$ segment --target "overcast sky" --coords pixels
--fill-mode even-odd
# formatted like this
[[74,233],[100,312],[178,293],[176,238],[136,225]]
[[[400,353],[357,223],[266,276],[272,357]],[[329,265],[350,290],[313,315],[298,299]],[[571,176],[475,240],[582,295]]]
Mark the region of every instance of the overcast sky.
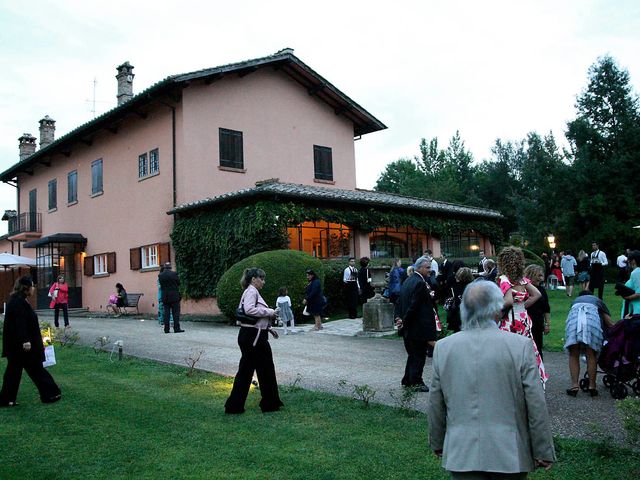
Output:
[[[636,92],[640,90],[640,2],[636,0],[410,1],[263,1],[115,0],[108,1],[34,0],[27,2],[0,1],[0,172],[18,161],[18,137],[26,132],[38,137],[38,120],[47,114],[56,120],[56,138],[93,118],[94,78],[96,115],[116,107],[115,67],[127,59],[135,67],[134,94],[167,76],[273,54],[289,46],[298,57],[388,126],[387,130],[367,135],[356,143],[357,183],[360,188],[372,188],[385,165],[399,158],[416,155],[420,138],[438,137],[443,147],[458,129],[477,162],[487,158],[496,138],[518,140],[533,130],[545,135],[552,130],[560,144],[564,137],[565,123],[575,116],[575,99],[587,83],[587,70],[601,55],[610,54],[629,72]],[[0,210],[15,208],[15,190],[0,184]],[[0,223],[0,234],[6,232],[6,222]]]

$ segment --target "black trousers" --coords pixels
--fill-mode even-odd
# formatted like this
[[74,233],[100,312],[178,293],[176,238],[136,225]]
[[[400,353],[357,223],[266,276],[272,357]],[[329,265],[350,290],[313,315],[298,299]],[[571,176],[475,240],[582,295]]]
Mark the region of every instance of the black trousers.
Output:
[[174,332],[180,330],[180,301],[169,303],[163,303],[163,313],[164,331],[168,333],[170,330],[170,321],[173,320]]
[[544,317],[537,319],[532,319],[532,326],[531,330],[533,339],[540,354],[541,359],[543,359],[543,352],[542,350],[543,346],[544,330]]
[[357,282],[353,281],[344,283],[345,301],[348,311],[349,318],[353,319],[357,318],[357,313],[359,293],[358,290]]
[[225,413],[243,413],[245,409],[245,404],[254,372],[257,374],[261,396],[260,407],[263,412],[277,411],[283,404],[280,399],[271,349],[268,339],[268,333],[265,329],[260,332],[258,342],[253,346],[257,332],[256,328],[241,327],[238,336],[238,344],[242,354],[231,392],[225,404]]
[[4,375],[2,387],[0,391],[0,403],[5,404],[16,401],[23,370],[27,373],[38,389],[41,399],[45,403],[53,397],[60,395],[61,391],[50,374],[42,365],[42,361],[37,355],[31,354],[19,354],[7,357],[7,366]]
[[68,304],[66,303],[56,303],[54,309],[54,324],[56,328],[59,328],[59,311],[61,307],[63,311],[64,324],[66,326],[64,327],[69,326],[68,308]]
[[417,386],[424,385],[425,383],[422,377],[429,344],[427,340],[419,340],[409,339],[404,336],[404,345],[408,355],[405,368],[405,372],[401,382],[402,386]]

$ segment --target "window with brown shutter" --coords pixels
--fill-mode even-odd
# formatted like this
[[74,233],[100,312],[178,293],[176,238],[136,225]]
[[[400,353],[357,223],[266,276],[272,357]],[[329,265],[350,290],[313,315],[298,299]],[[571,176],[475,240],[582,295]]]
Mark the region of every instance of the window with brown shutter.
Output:
[[87,276],[93,276],[94,274],[94,265],[93,256],[86,256],[84,259],[84,275]]
[[107,253],[107,272],[111,274],[116,272],[116,253],[114,252],[109,252],[111,253]]
[[158,245],[159,255],[159,264],[162,265],[167,262],[171,262],[170,255],[170,243],[166,242],[168,243],[162,243]]
[[133,270],[139,270],[142,268],[141,257],[140,247],[138,247],[130,249],[130,269]]

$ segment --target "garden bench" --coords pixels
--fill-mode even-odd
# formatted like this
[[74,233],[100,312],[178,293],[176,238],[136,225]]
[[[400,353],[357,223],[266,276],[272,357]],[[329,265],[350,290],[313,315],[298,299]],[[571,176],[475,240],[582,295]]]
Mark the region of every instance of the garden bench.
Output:
[[142,293],[127,293],[127,298],[126,302],[124,306],[120,307],[122,313],[127,314],[127,308],[136,309],[136,313],[139,314],[139,308],[138,306],[140,299],[144,294]]

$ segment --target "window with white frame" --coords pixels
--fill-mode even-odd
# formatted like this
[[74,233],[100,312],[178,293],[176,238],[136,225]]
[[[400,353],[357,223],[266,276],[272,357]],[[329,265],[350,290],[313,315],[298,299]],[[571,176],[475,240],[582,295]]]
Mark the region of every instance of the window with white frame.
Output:
[[151,268],[159,266],[158,257],[158,244],[153,245],[141,247],[141,256],[142,268]]
[[139,178],[143,178],[147,176],[148,175],[147,160],[147,153],[146,153],[139,155],[138,162],[138,174]]
[[159,151],[158,149],[154,149],[149,152],[149,175],[151,175],[155,174],[159,172]]
[[156,148],[148,152],[143,153],[138,156],[138,178],[141,179],[158,174],[159,172],[159,149]]
[[98,254],[100,255],[95,255],[93,259],[94,263],[94,270],[93,274],[96,275],[104,274],[108,273],[107,254]]

